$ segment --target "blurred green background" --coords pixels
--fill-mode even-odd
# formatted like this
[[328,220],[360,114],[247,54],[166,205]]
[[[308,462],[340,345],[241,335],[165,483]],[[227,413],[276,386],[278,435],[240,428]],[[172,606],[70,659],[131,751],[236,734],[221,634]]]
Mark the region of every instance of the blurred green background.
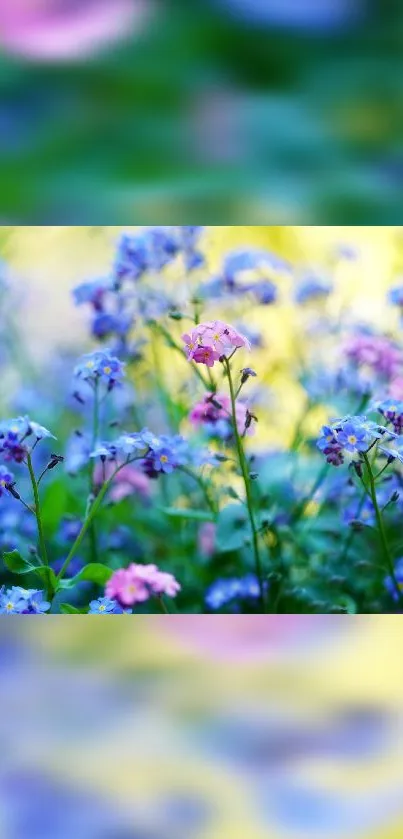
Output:
[[[397,0],[221,0],[155,0],[125,40],[117,39],[98,50],[96,10],[105,0],[86,0],[81,3],[93,17],[93,46],[90,39],[66,62],[63,41],[74,27],[80,4],[68,0],[40,0],[39,24],[24,10],[33,0],[17,0],[11,9],[0,10],[0,44],[5,48],[0,62],[0,142],[1,214],[4,222],[51,224],[189,223],[270,224],[399,224],[402,208],[403,147],[402,79],[403,7]],[[52,43],[52,60],[43,58],[44,33]],[[140,0],[121,0],[137,8]],[[9,23],[15,8],[18,21]]]

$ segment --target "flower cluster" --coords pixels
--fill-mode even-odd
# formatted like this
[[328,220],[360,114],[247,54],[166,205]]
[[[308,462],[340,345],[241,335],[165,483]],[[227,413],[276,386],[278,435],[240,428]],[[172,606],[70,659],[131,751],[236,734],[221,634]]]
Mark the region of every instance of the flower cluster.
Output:
[[102,351],[95,351],[82,357],[76,366],[74,372],[74,377],[87,382],[92,386],[100,382],[106,384],[108,390],[112,390],[115,386],[121,382],[124,376],[124,364],[108,350],[106,349]]
[[358,459],[361,453],[366,452],[374,441],[381,438],[387,432],[384,428],[362,416],[348,417],[337,421],[330,426],[323,426],[321,435],[317,442],[317,446],[324,454],[328,463],[337,466],[343,464],[345,459],[353,460]]
[[27,454],[34,446],[39,441],[46,438],[51,438],[55,439],[53,434],[44,427],[24,416],[2,422],[0,425],[0,452],[3,456],[5,461],[20,463],[24,461]]
[[234,327],[219,320],[199,324],[189,333],[182,334],[182,339],[185,345],[185,351],[188,359],[212,367],[216,361],[237,349],[243,347],[250,350],[251,346],[248,338],[237,331]]
[[131,606],[137,603],[144,602],[154,595],[159,597],[165,595],[175,598],[181,587],[172,574],[162,572],[153,564],[144,565],[132,563],[128,568],[121,568],[113,573],[105,588],[105,595],[124,607]]
[[202,450],[192,449],[188,441],[180,435],[155,435],[146,428],[139,432],[125,433],[112,442],[100,443],[90,455],[94,458],[99,458],[103,461],[126,462],[132,458],[139,460],[139,465],[148,477],[155,478],[161,473],[171,474],[178,467],[189,465],[199,466],[203,463],[215,463],[215,458],[213,454]]
[[6,590],[2,589],[0,593],[0,614],[42,614],[50,609],[50,604],[44,598],[44,592],[39,590],[29,589],[24,589],[18,586],[14,586]]
[[[189,415],[189,420],[196,427],[203,427],[209,436],[217,437],[224,440],[230,440],[233,434],[233,429],[231,415],[231,401],[228,395],[224,393],[219,392],[217,393],[206,393],[204,397],[199,402],[195,404]],[[254,432],[253,418],[244,402],[236,401],[236,418],[238,430],[241,435],[245,433],[252,436]]]

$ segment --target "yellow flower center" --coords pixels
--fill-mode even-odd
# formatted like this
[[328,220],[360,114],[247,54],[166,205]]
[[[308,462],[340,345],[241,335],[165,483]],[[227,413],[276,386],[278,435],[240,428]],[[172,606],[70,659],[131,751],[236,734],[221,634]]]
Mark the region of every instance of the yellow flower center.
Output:
[[87,360],[86,367],[90,369],[94,367],[94,361],[89,360],[88,362]]
[[101,604],[99,607],[99,611],[101,612],[105,611],[105,605]]
[[104,372],[107,376],[108,375],[112,372],[111,367],[107,366],[105,367],[104,368]]
[[166,455],[162,455],[160,456],[160,460],[163,464],[164,463],[168,462],[168,457]]
[[8,611],[12,611],[14,607],[14,604],[10,602],[6,604],[6,610]]
[[354,435],[350,435],[348,438],[348,440],[349,444],[354,445],[357,443],[357,437]]

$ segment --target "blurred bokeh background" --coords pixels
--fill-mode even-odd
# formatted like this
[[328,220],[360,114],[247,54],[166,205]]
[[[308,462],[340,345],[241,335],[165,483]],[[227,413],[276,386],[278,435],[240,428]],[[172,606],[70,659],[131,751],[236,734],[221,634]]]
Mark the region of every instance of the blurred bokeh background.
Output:
[[403,826],[403,759],[402,742],[403,680],[399,616],[310,616],[310,627],[301,640],[300,615],[290,632],[288,616],[115,617],[103,622],[96,617],[53,618],[51,633],[48,621],[9,619],[1,642],[0,657],[2,712],[1,719],[0,822],[3,835],[10,839],[207,839],[358,839],[399,839]]
[[402,79],[403,9],[399,0],[191,0],[12,0],[0,0],[0,136],[1,217],[7,223],[116,224],[127,222],[146,224],[202,222],[239,224],[308,223],[392,224],[400,222],[402,207]]

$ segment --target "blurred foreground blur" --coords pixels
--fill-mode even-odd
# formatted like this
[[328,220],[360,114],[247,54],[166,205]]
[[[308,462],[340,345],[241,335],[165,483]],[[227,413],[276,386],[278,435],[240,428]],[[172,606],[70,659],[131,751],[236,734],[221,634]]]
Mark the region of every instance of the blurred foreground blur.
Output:
[[180,223],[324,224],[335,223],[393,224],[401,220],[402,137],[402,64],[403,8],[397,0],[191,0],[31,0],[0,0],[0,136],[1,216],[6,222],[63,224]]
[[398,839],[403,833],[403,768],[402,733],[403,692],[401,638],[397,617],[316,616],[312,618],[289,616],[138,616],[134,623],[125,617],[104,622],[86,617],[53,619],[51,633],[47,621],[9,621],[0,648],[2,711],[1,719],[2,765],[0,772],[0,826],[7,839],[194,839],[264,839],[298,839],[364,837],[371,839]]

